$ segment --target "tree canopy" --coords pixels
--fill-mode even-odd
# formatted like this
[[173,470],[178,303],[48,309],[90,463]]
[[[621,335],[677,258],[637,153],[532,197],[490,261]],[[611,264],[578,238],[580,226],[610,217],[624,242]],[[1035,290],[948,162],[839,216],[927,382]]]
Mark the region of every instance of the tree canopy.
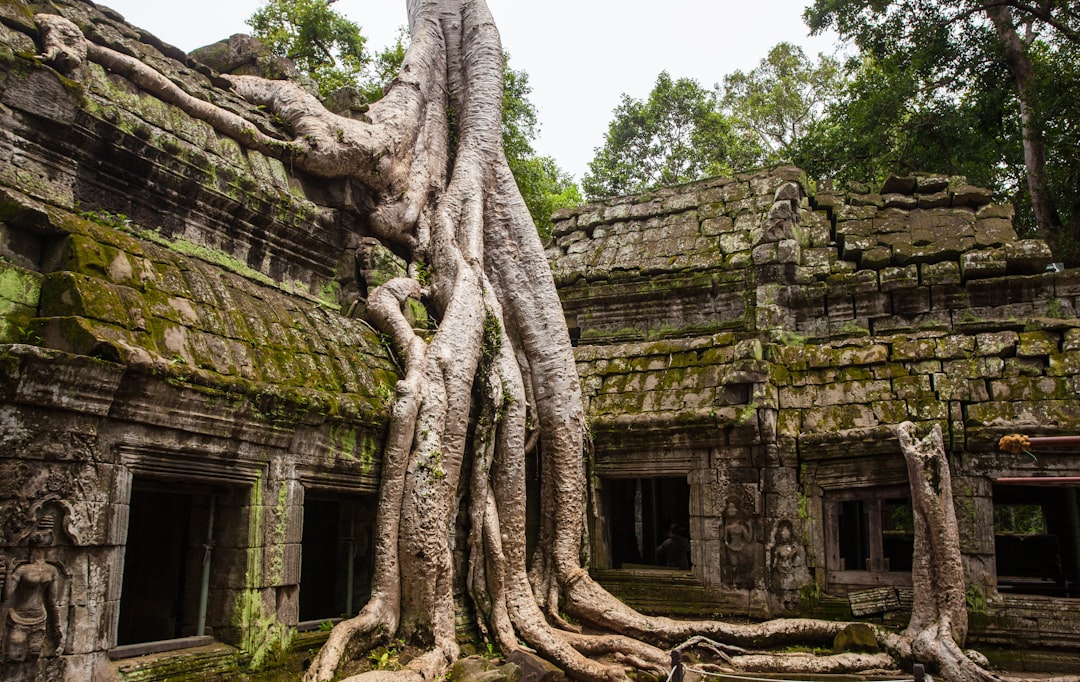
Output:
[[873,157],[890,164],[951,172],[955,170],[1010,195],[1021,209],[1029,207],[1028,222],[1061,248],[1080,228],[1073,198],[1079,162],[1075,153],[1075,133],[1070,123],[1080,114],[1075,95],[1062,100],[1060,84],[1076,83],[1076,51],[1080,36],[1080,12],[1075,3],[1052,1],[1034,3],[988,0],[816,0],[804,15],[812,31],[836,30],[860,50],[852,71],[853,79],[823,126],[813,131],[802,150],[809,158],[873,170]]
[[737,129],[754,138],[766,150],[770,161],[790,158],[792,145],[807,134],[807,130],[823,117],[827,105],[838,97],[842,82],[841,66],[835,58],[820,56],[817,63],[811,61],[800,47],[782,41],[771,48],[767,56],[750,72],[737,71],[724,77],[720,102]]
[[582,183],[586,195],[592,199],[640,192],[657,187],[673,185],[756,165],[763,159],[763,150],[757,142],[739,133],[730,118],[720,111],[716,94],[689,77],[674,79],[665,71],[660,73],[647,99],[639,100],[624,93],[606,134],[604,144],[598,148]]

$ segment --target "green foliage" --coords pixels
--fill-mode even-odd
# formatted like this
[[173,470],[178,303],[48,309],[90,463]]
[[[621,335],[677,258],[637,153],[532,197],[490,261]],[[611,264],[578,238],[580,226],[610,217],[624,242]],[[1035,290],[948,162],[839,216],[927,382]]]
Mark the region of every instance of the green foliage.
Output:
[[661,72],[647,100],[638,100],[624,94],[606,134],[604,145],[598,149],[581,184],[589,199],[641,192],[661,186],[669,186],[756,165],[763,161],[763,150],[756,142],[738,133],[729,117],[719,111],[716,95],[691,78],[674,79],[666,72]]
[[724,110],[730,114],[737,129],[758,140],[759,144],[768,151],[768,161],[777,161],[789,158],[791,145],[805,135],[807,129],[822,118],[827,104],[837,98],[843,83],[840,64],[836,59],[820,55],[816,64],[807,57],[800,47],[782,41],[773,47],[756,68],[747,73],[737,71],[725,77],[721,102]]
[[372,651],[368,655],[368,659],[373,669],[378,670],[401,670],[401,665],[399,659],[405,647],[404,641],[399,639],[387,646],[381,647]]
[[1031,504],[997,504],[994,508],[994,534],[1029,535],[1038,535],[1046,533],[1046,529],[1042,506]]
[[270,48],[275,54],[293,60],[299,69],[313,78],[323,96],[345,86],[359,86],[360,76],[368,60],[364,47],[366,43],[358,25],[330,7],[337,0],[267,0],[266,4],[255,11],[245,22],[252,28],[254,36]]
[[[1073,3],[997,3],[984,0],[816,0],[804,16],[813,33],[833,29],[860,50],[847,66],[849,82],[825,116],[796,146],[794,160],[811,173],[843,179],[877,180],[888,174],[925,170],[966,176],[973,183],[991,188],[1017,205],[1019,228],[1036,229],[1025,162],[1025,143],[1045,146],[1045,165],[1032,160],[1032,168],[1045,171],[1045,183],[1039,186],[1051,196],[1040,229],[1071,263],[1080,257],[1074,237],[1080,229],[1080,157],[1075,152],[1080,139],[1080,100],[1073,94],[1080,83],[1080,14]],[[1026,62],[1035,73],[1031,85],[1022,90],[1019,78]],[[1009,60],[1004,38],[1013,35],[1019,48]],[[1030,115],[1026,126],[1022,125],[1021,103]]]
[[988,602],[984,592],[976,585],[972,584],[967,586],[966,595],[966,606],[968,611],[976,614],[985,615],[989,613]]

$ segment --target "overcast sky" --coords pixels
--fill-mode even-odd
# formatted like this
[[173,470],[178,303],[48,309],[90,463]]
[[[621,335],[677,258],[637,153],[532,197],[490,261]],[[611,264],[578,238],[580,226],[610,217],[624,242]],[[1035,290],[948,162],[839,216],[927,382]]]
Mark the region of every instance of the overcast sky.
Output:
[[[652,0],[547,0],[541,3],[518,0],[487,0],[514,68],[528,72],[533,92],[530,99],[538,108],[541,128],[536,147],[540,153],[553,156],[560,166],[580,180],[603,137],[622,93],[645,99],[660,72],[666,70],[674,77],[693,77],[708,88],[732,71],[753,69],[775,43],[785,41],[800,44],[809,55],[835,52],[835,35],[810,37],[801,15],[811,0]],[[244,21],[263,1],[257,0],[100,0],[132,22],[187,52],[239,32],[250,32]],[[338,0],[334,8],[360,24],[372,47],[387,45],[406,21],[404,0]]]

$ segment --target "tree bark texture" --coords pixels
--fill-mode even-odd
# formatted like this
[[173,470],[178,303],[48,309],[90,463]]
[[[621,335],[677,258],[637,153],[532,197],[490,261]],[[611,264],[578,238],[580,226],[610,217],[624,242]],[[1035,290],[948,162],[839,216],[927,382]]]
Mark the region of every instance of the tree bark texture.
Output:
[[1037,114],[1037,93],[1034,70],[1024,41],[1017,31],[1012,9],[1004,4],[987,4],[985,9],[1003,46],[1008,69],[1016,85],[1020,109],[1025,168],[1032,205],[1038,227],[1046,234],[1052,233],[1063,225],[1050,193],[1046,169],[1046,145]]
[[962,681],[992,680],[997,678],[975,664],[962,650],[967,634],[966,586],[953,498],[950,469],[945,452],[940,425],[936,425],[924,439],[917,440],[914,423],[904,422],[897,427],[897,433],[907,466],[915,528],[912,576],[914,597],[911,619],[902,636],[910,642],[911,653],[916,661],[932,664],[947,680]]
[[[230,78],[238,94],[275,112],[291,129],[294,141],[273,140],[240,116],[192,97],[144,63],[95,44],[56,49],[76,63],[82,54],[247,146],[288,159],[297,168],[321,178],[351,178],[375,198],[367,229],[409,256],[411,277],[396,278],[371,291],[367,302],[370,321],[389,337],[404,370],[391,406],[378,503],[372,597],[358,615],[337,625],[304,678],[309,682],[334,679],[344,661],[396,635],[426,649],[396,677],[430,681],[444,673],[456,658],[454,585],[466,584],[480,632],[506,655],[526,645],[579,680],[626,680],[631,669],[665,672],[669,657],[661,650],[702,635],[739,651],[735,667],[821,672],[882,665],[882,656],[771,657],[761,651],[792,644],[829,645],[846,623],[788,618],[755,624],[675,620],[638,614],[601,588],[582,566],[585,530],[584,414],[573,353],[558,295],[539,238],[504,157],[500,139],[504,51],[484,0],[409,0],[408,13],[412,40],[399,75],[362,122],[334,115],[297,84],[251,77]],[[913,649],[932,657],[948,680],[985,679],[958,648],[966,633],[964,588],[947,465],[938,428],[927,441],[915,442],[910,424],[898,430],[909,464],[916,517],[916,612],[904,635],[874,630],[893,659],[909,659]],[[533,566],[525,566],[525,458],[539,441],[542,524]],[[409,299],[421,299],[439,324],[433,335],[419,335],[402,312]],[[465,576],[456,576],[453,555],[460,510],[467,517]],[[566,612],[601,634],[584,633],[559,615]],[[371,680],[391,674],[373,670]]]

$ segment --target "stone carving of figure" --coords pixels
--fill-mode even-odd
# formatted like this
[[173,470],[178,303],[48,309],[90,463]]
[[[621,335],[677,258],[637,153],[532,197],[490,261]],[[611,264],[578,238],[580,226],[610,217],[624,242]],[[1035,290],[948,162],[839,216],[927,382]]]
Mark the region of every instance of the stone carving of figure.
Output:
[[722,537],[726,552],[727,581],[731,586],[743,588],[753,587],[754,581],[753,571],[754,565],[752,550],[753,533],[751,527],[736,498],[729,498],[726,504]]
[[20,662],[58,653],[62,642],[58,605],[62,576],[57,567],[46,561],[45,551],[53,542],[52,517],[46,517],[40,521],[37,527],[29,534],[30,560],[14,567],[6,581],[5,598],[0,614],[3,622],[3,652],[9,661]]
[[793,526],[790,520],[784,519],[778,523],[775,533],[775,543],[772,551],[773,582],[775,587],[784,590],[799,590],[799,569],[804,565],[801,550],[795,540]]

